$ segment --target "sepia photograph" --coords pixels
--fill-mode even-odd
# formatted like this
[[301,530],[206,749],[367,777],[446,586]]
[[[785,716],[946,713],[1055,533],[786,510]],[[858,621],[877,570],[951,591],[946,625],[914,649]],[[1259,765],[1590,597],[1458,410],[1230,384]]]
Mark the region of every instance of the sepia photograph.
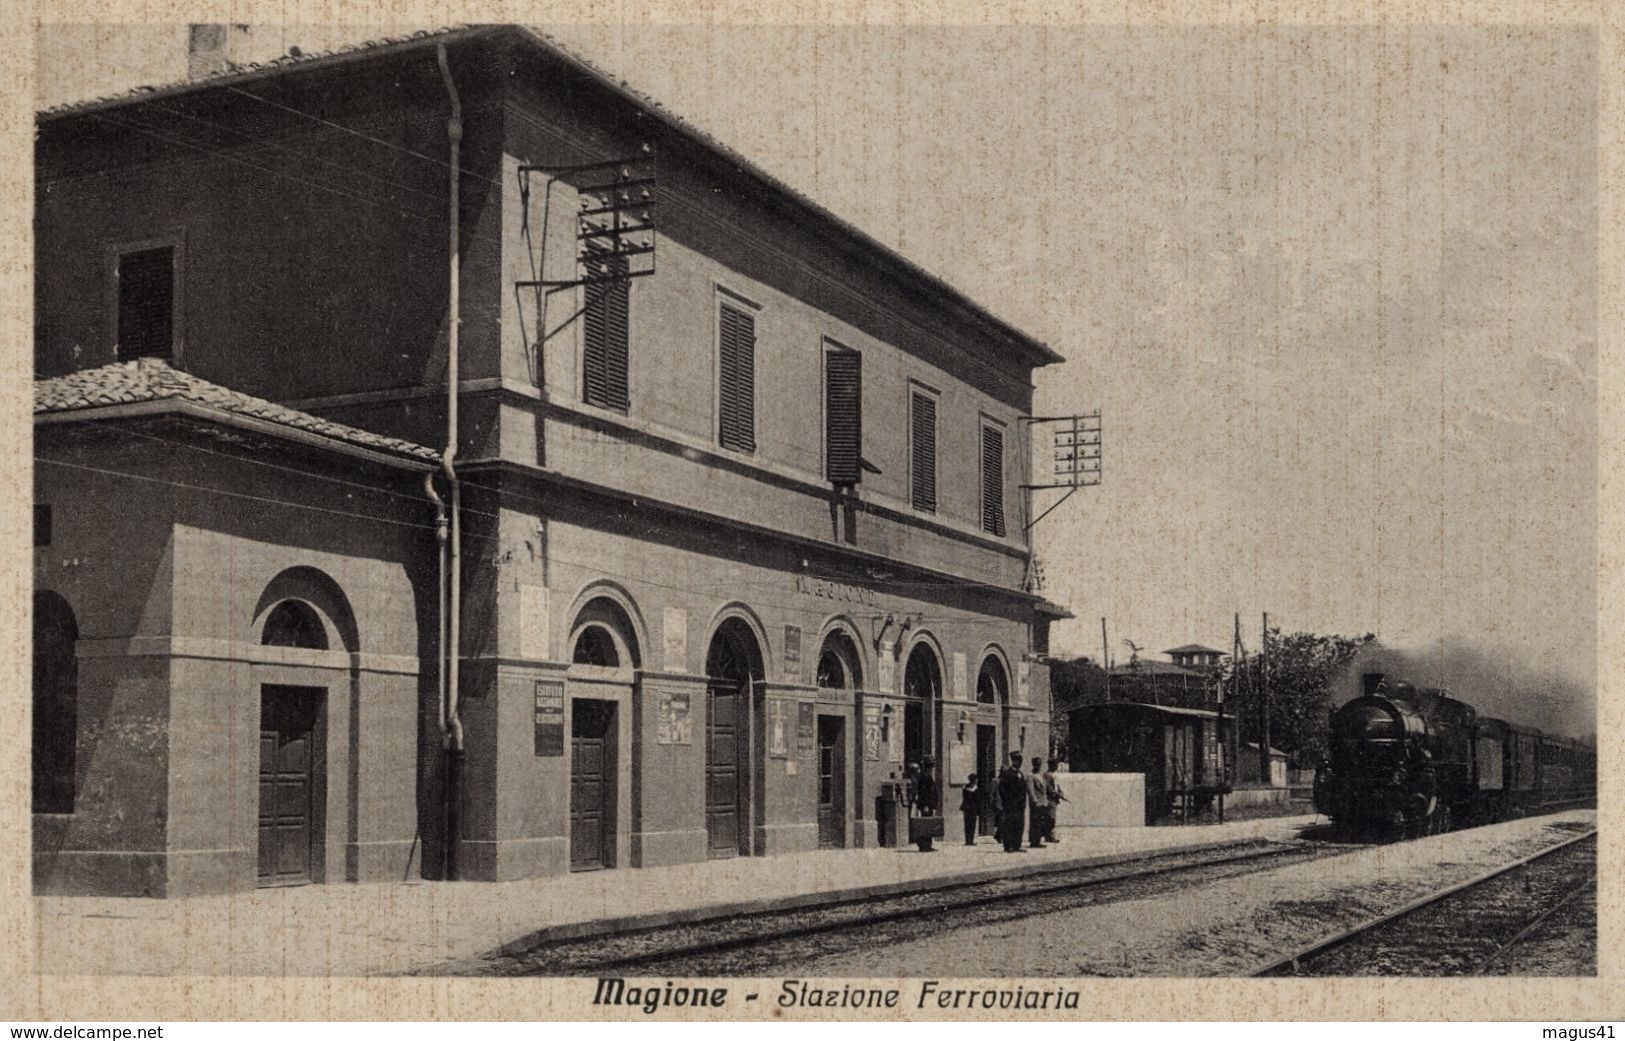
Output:
[[[1455,21],[1382,13],[1314,20],[981,18],[955,22],[705,17],[337,24],[228,10],[234,21],[38,19],[24,166],[32,323],[31,508],[31,698],[16,697],[31,805],[15,824],[31,1002],[86,1010],[84,995],[203,978],[405,987],[406,1004],[218,1005],[212,1019],[507,1018],[497,1005],[426,1005],[420,982],[481,980],[555,1002],[519,1018],[1251,1018],[1233,1004],[1101,1003],[1110,981],[1256,980],[1253,1017],[1291,1019],[1297,979],[1480,980],[1473,1018],[1559,1018],[1597,1006],[1609,935],[1599,929],[1598,775],[1619,747],[1598,712],[1616,632],[1603,618],[1605,226],[1608,27],[1598,13]],[[1318,1018],[1390,1018],[1386,1011],[1327,993]],[[1403,1019],[1460,1016],[1411,989]]]

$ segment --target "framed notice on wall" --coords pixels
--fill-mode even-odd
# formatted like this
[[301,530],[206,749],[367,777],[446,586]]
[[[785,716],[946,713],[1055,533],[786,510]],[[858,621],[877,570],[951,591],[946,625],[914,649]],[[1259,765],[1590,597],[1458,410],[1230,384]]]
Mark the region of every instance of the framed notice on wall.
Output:
[[879,705],[869,701],[864,707],[863,727],[864,757],[866,761],[879,761],[881,754],[881,714]]
[[692,745],[692,723],[690,715],[690,692],[670,689],[658,691],[657,708],[658,712],[657,745]]
[[797,702],[797,749],[801,758],[811,758],[815,744],[815,705],[810,702]]
[[768,749],[770,757],[779,758],[789,758],[788,704],[782,700],[772,699],[767,702],[768,712]]
[[788,625],[784,626],[783,668],[785,679],[799,681],[801,677],[801,643],[802,631],[799,626]]
[[563,753],[564,715],[563,711],[564,685],[563,681],[547,680],[536,680],[534,684],[533,723],[534,755],[538,757],[561,757]]

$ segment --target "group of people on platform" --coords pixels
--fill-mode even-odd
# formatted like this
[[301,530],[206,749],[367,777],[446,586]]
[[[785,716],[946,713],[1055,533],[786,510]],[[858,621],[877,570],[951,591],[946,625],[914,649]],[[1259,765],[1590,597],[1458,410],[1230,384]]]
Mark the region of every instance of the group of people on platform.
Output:
[[[1028,847],[1035,848],[1060,842],[1055,833],[1059,804],[1068,800],[1055,775],[1060,760],[1032,756],[1030,772],[1023,771],[1021,752],[1011,752],[1009,765],[1001,769],[991,788],[991,799],[995,822],[995,838],[1002,842],[1005,852],[1021,852],[1024,831]],[[910,763],[906,771],[909,810],[921,816],[932,816],[937,813],[938,799],[933,759],[925,757],[920,765]],[[965,845],[975,845],[988,791],[980,774],[973,772],[962,789],[960,809],[963,818]],[[931,852],[931,841],[929,836],[919,843],[922,851]]]
[[[1061,802],[1068,801],[1055,775],[1060,760],[1051,758],[1047,763],[1039,756],[1032,756],[1030,772],[1022,771],[1020,752],[1011,752],[1009,763],[992,783],[991,796],[995,822],[995,838],[1002,842],[1005,852],[1021,852],[1024,829],[1030,847],[1059,843],[1055,831],[1058,809]],[[965,844],[974,846],[988,793],[980,775],[972,773],[962,790],[960,809],[963,819]]]

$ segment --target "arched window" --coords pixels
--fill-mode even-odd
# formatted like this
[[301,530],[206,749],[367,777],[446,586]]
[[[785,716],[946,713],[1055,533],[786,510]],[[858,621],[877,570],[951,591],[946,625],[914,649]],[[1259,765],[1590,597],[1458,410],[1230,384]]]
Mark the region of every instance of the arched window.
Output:
[[638,630],[626,608],[611,595],[598,595],[589,600],[577,611],[570,630],[569,654],[571,664],[630,670],[641,669],[641,662]]
[[998,659],[990,655],[984,660],[979,673],[976,691],[976,699],[979,704],[1000,704],[1006,701],[1008,685],[1004,669]]
[[861,686],[861,675],[856,647],[846,633],[836,630],[828,635],[823,644],[817,665],[816,684],[819,688],[853,690]]
[[289,599],[277,604],[267,617],[263,629],[262,644],[268,646],[295,647],[318,650],[327,650],[329,646],[326,629],[320,617],[311,605],[303,601]]
[[572,663],[577,664],[615,668],[620,666],[620,656],[613,638],[609,632],[601,626],[591,625],[582,629],[578,637],[572,653]]
[[839,655],[832,650],[827,649],[821,654],[818,664],[816,682],[818,687],[833,689],[848,689],[847,671]]
[[77,725],[77,623],[70,606],[57,594],[38,591],[34,596],[33,635],[32,807],[36,813],[72,813],[74,808]]

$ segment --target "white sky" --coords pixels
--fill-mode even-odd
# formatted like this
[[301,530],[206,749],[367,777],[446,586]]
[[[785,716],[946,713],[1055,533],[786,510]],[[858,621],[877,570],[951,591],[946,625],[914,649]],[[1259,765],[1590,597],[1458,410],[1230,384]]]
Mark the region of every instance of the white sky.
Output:
[[[1597,43],[1587,30],[1441,27],[1215,28],[544,27],[553,34],[1069,357],[1037,377],[1039,412],[1105,411],[1106,483],[1080,493],[1036,529],[1050,596],[1080,616],[1055,631],[1056,650],[1100,654],[1099,617],[1108,617],[1115,657],[1125,636],[1154,651],[1194,640],[1227,649],[1233,610],[1254,645],[1261,611],[1289,630],[1374,632],[1394,646],[1425,647],[1451,637],[1589,682],[1596,654],[1597,232]],[[42,32],[37,49],[42,106],[183,76],[185,27],[104,26]],[[389,33],[375,25],[338,30],[260,27],[261,57]]]

